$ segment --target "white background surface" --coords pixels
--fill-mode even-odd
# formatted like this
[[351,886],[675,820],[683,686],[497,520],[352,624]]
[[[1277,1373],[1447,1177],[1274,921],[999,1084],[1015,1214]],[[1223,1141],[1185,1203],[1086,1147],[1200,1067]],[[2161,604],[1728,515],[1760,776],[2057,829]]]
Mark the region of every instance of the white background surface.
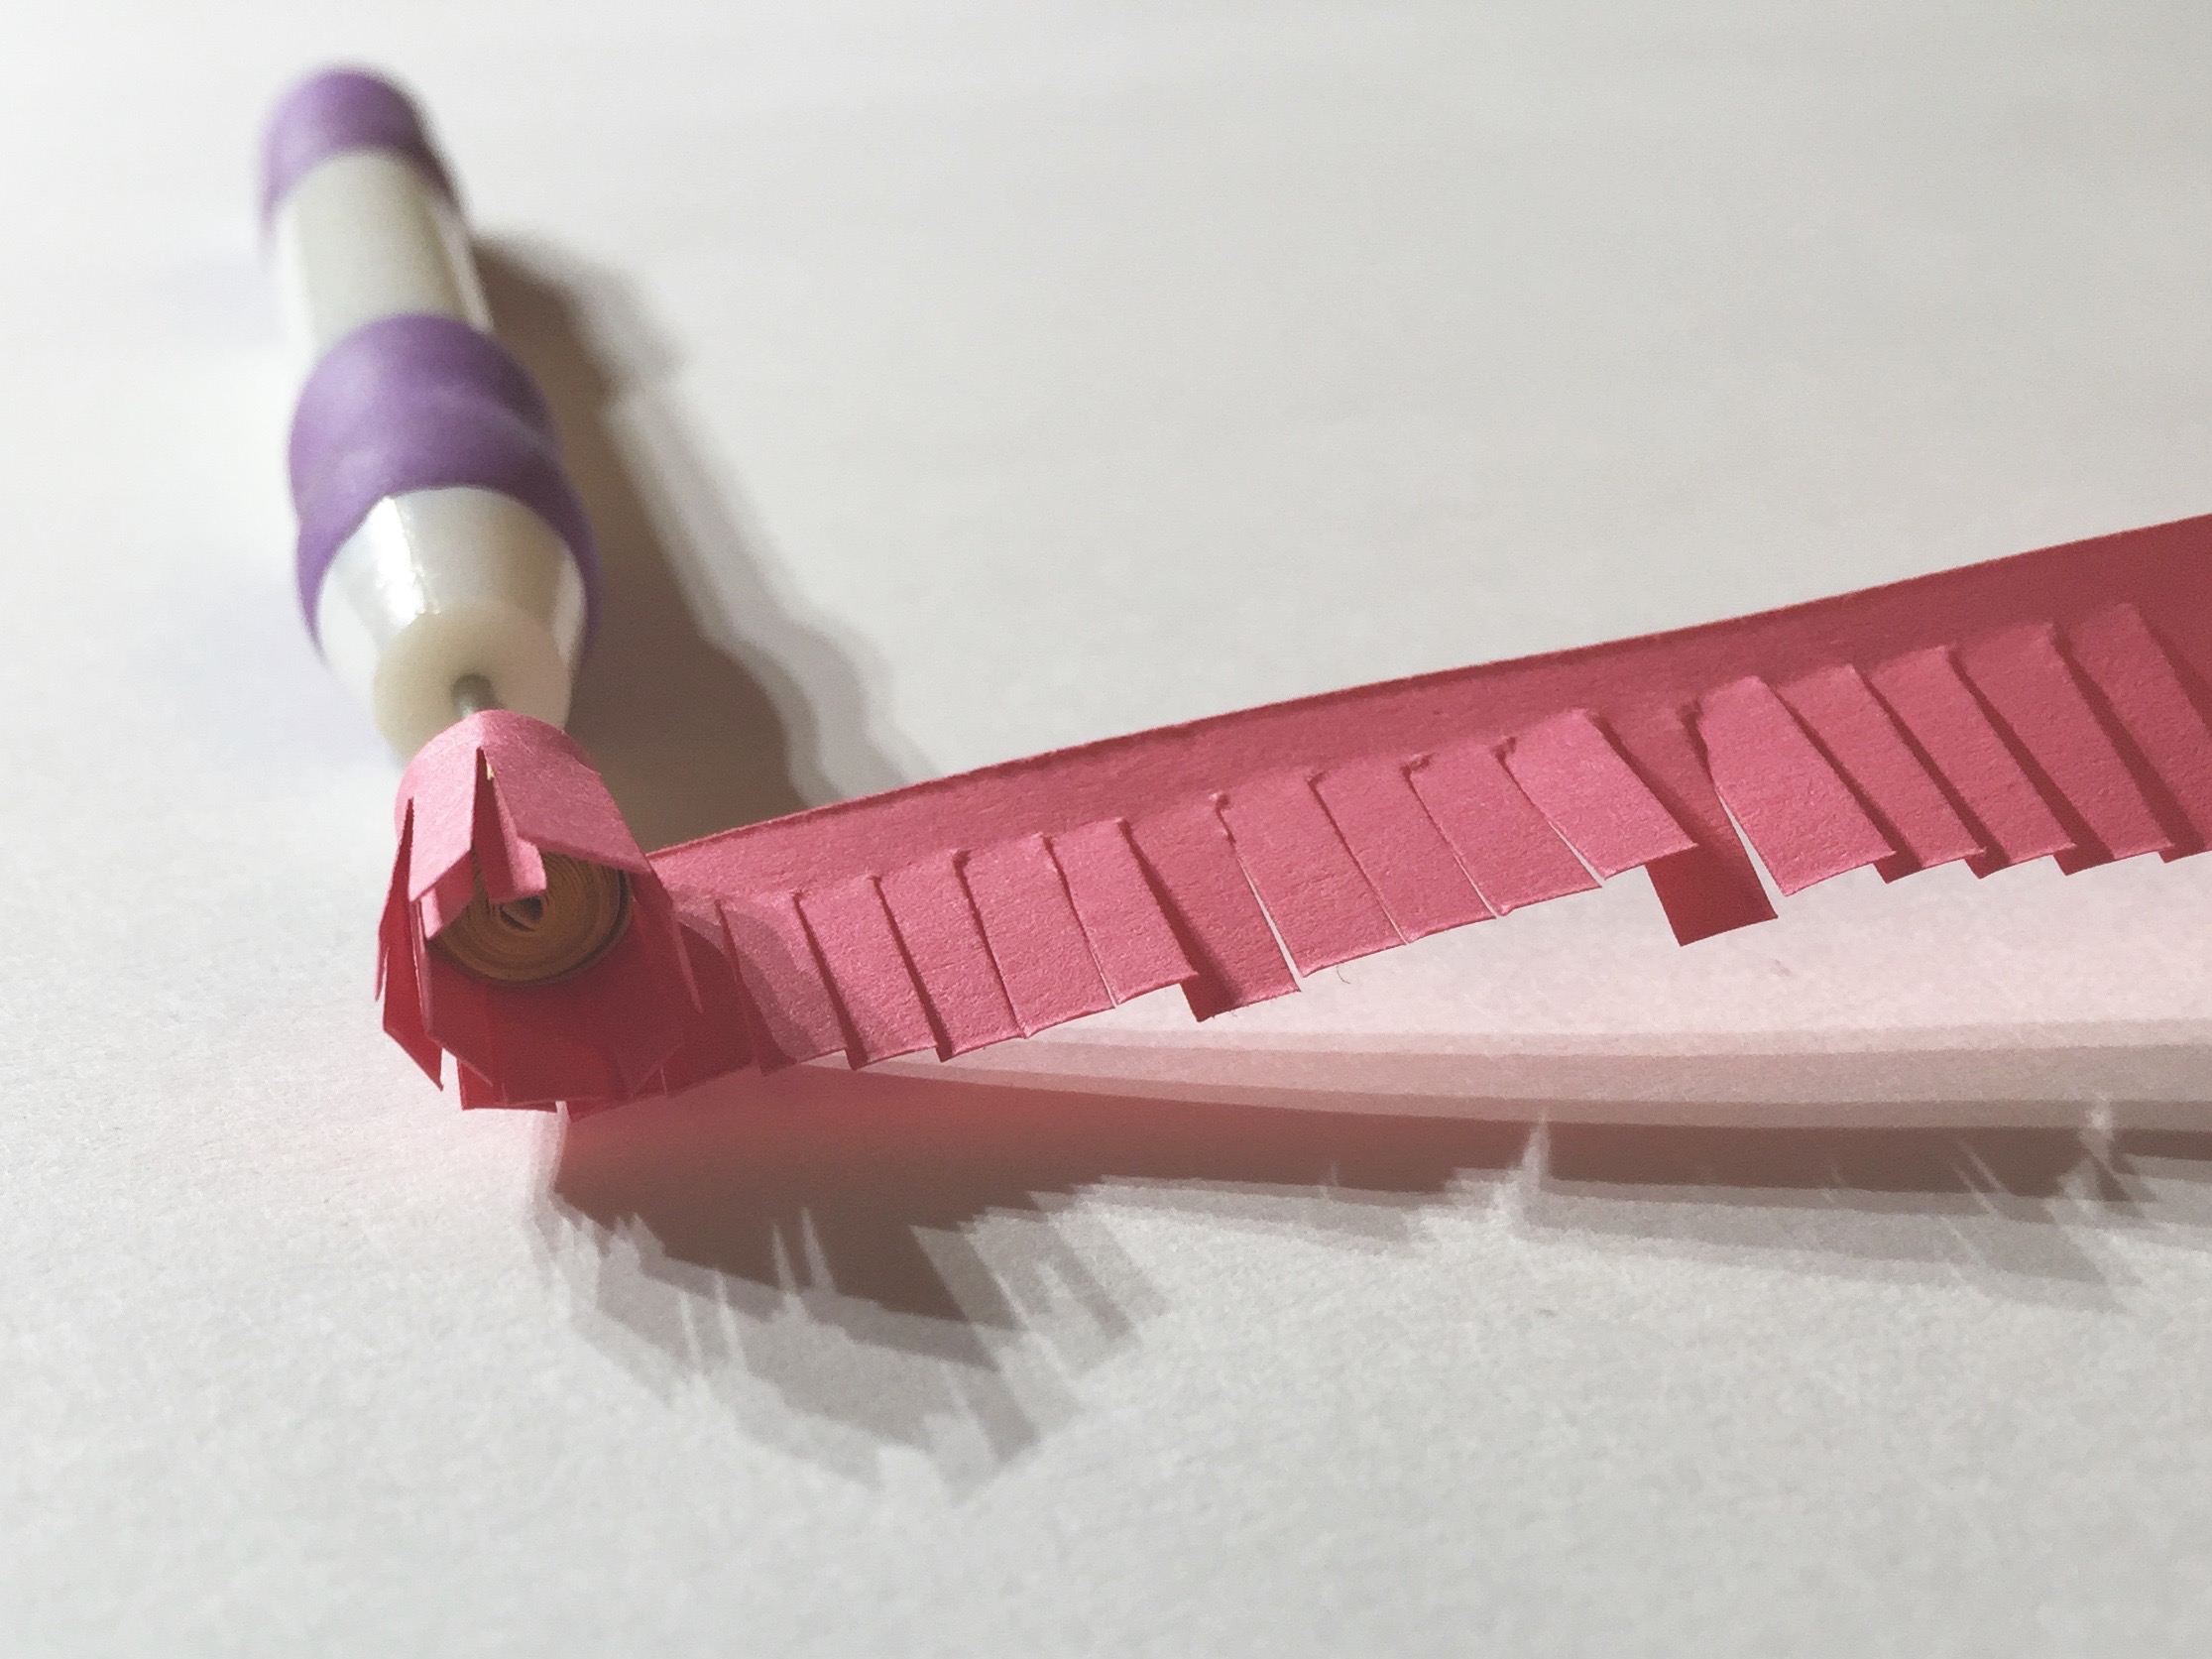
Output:
[[[576,720],[647,840],[1170,718],[1771,604],[2210,508],[2212,16],[2190,5],[408,5],[48,7],[0,54],[0,848],[1,1648],[29,1653],[2200,1653],[2207,1640],[2212,1141],[2131,1128],[2138,1095],[2186,1125],[2202,1091],[2212,875],[2193,864],[1823,892],[1770,927],[1677,956],[1636,884],[1489,928],[1217,1031],[1334,1045],[1386,1028],[1550,1059],[1469,1109],[1345,1096],[1316,1110],[813,1074],[595,1121],[457,1115],[378,1036],[367,982],[395,768],[316,664],[293,612],[280,459],[288,381],[250,220],[257,122],[292,75],[335,57],[386,64],[425,94],[498,260],[494,302],[554,393],[616,571],[616,610]],[[1656,1093],[1758,1130],[1524,1126]],[[1809,1059],[1838,1043],[1882,1058],[1839,1084]],[[1945,1074],[1921,1052],[1966,1030],[1980,1069]]]

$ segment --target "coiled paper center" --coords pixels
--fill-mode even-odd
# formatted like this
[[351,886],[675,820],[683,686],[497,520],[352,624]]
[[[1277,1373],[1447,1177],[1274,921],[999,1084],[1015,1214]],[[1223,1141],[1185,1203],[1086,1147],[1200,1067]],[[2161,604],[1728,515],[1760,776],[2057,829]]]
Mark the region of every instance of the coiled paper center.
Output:
[[477,978],[501,984],[542,984],[570,977],[593,965],[621,937],[630,915],[630,884],[623,871],[549,852],[542,855],[547,886],[542,893],[496,904],[489,899],[480,877],[468,905],[431,942],[458,967]]

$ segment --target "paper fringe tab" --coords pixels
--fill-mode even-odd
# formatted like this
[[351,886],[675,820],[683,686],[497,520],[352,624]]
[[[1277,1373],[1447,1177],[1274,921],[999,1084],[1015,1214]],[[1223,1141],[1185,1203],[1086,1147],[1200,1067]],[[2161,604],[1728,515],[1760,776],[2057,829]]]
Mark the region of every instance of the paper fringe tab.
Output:
[[1871,669],[1869,681],[1961,808],[1976,833],[1978,850],[1967,862],[1978,875],[2069,850],[2073,843],[1958,669],[1952,648],[1939,647],[1909,653]]
[[2202,851],[2212,837],[2212,734],[2170,662],[2134,606],[2122,604],[2093,616],[2069,633],[2073,658],[2100,696],[2111,726],[2129,740],[2130,767],[2138,781],[2162,796],[2175,844],[2164,856],[2170,859]]
[[726,941],[734,957],[741,991],[745,999],[751,1046],[764,1073],[837,1052],[845,1046],[843,1027],[793,893],[737,896],[719,907]]
[[[2212,663],[2212,519],[2033,553],[1801,607],[1579,651],[1377,685],[1086,746],[736,830],[640,859],[575,747],[481,716],[426,749],[403,787],[401,855],[381,942],[388,1029],[427,1070],[453,1051],[465,1101],[592,1109],[752,1064],[765,1070],[840,1053],[854,1066],[926,1048],[948,1057],[1177,985],[1199,1018],[1291,992],[1304,974],[1645,869],[1679,938],[1688,942],[1774,915],[1758,865],[1785,894],[1865,865],[1892,879],[1959,859],[1981,874],[2051,855],[2067,870],[2150,852],[2179,858],[2212,841],[2212,739],[2203,688]],[[545,850],[632,870],[664,961],[623,968],[619,985],[533,988],[527,1016],[421,947],[482,877],[490,892],[530,891]]]
[[1336,828],[1380,898],[1399,935],[1408,941],[1488,918],[1492,913],[1420,799],[1404,767],[1370,757],[1323,772],[1314,784]]
[[1116,1004],[1196,979],[1197,974],[1142,868],[1124,823],[1117,819],[1088,824],[1050,838],[1055,860],[1064,876],[1095,964]]
[[1401,943],[1401,937],[1306,775],[1282,772],[1236,788],[1223,802],[1222,811],[1238,858],[1271,917],[1299,974],[1307,975]]
[[1488,908],[1501,915],[1519,907],[1598,887],[1598,881],[1522,790],[1489,746],[1463,742],[1418,761],[1408,773],[1411,786],[1457,857]]
[[1716,789],[1783,893],[1790,894],[1835,876],[1895,857],[1896,851],[1859,805],[1855,795],[1811,741],[1780,696],[1764,680],[1748,676],[1710,692],[1699,705],[1698,726]]
[[953,855],[949,853],[886,875],[880,889],[911,968],[928,1003],[937,1053],[944,1059],[1025,1033],[1017,1020]]
[[1212,798],[1204,798],[1141,819],[1130,826],[1132,839],[1195,972],[1182,988],[1195,1017],[1202,1018],[1296,991],[1296,984]]
[[[424,746],[403,778],[398,803],[400,843],[380,935],[380,984],[387,1027],[436,1082],[442,1053],[454,1055],[464,1106],[544,1105],[557,1100],[626,1100],[666,1089],[667,1070],[706,1011],[692,970],[693,936],[681,927],[665,885],[639,849],[582,751],[558,729],[521,714],[494,710],[468,718]],[[495,904],[532,896],[547,889],[542,855],[548,851],[625,871],[630,887],[630,923],[599,959],[565,979],[539,985],[494,984],[471,976],[430,944],[481,885]],[[701,1030],[694,1047],[714,1063],[741,1053],[728,1038]]]
[[2039,626],[2008,630],[1962,648],[1960,662],[1979,693],[2019,745],[2045,801],[2067,831],[2072,846],[2060,856],[2061,867],[2071,871],[2147,852],[2170,850],[2172,842],[2155,820],[2110,737],[2105,733],[2068,665],[2059,656],[2052,628]]
[[998,978],[1022,1032],[1028,1034],[1112,1006],[1112,999],[1091,956],[1082,924],[1060,869],[1042,834],[997,843],[969,855],[962,869],[967,889],[986,935]]
[[1952,804],[1943,786],[1918,759],[1908,738],[1855,667],[1826,667],[1781,686],[1779,693],[1894,852],[1875,866],[1887,881],[1977,855],[1982,845]]

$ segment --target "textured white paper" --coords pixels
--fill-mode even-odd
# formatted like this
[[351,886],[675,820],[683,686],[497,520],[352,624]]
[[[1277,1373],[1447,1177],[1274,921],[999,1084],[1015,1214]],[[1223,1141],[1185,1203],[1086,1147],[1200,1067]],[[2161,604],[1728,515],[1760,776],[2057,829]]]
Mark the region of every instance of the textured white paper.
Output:
[[1200,1029],[1148,1005],[988,1060],[857,1079],[821,1067],[583,1124],[456,1113],[377,1034],[368,982],[396,768],[314,658],[293,609],[281,465],[287,373],[250,221],[257,121],[290,77],[333,58],[383,63],[423,91],[495,252],[493,302],[559,402],[620,594],[575,721],[647,839],[1247,702],[1720,616],[2211,508],[2212,18],[2161,5],[884,4],[224,4],[47,7],[0,54],[0,353],[2,973],[0,1645],[23,1653],[2195,1654],[2206,1645],[2212,1148],[2202,1134],[2212,863],[1833,884],[1758,930],[1678,952],[1641,882],[1482,925]]

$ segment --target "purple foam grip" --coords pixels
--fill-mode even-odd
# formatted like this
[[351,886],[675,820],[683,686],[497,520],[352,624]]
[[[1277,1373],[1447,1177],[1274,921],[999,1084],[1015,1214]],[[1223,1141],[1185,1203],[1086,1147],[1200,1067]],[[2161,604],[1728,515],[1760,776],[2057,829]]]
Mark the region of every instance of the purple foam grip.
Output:
[[449,196],[457,199],[452,180],[428,138],[420,113],[406,93],[380,77],[358,70],[332,68],[300,82],[279,102],[265,138],[262,208],[265,222],[292,187],[309,171],[329,156],[348,150],[383,149],[404,157]]
[[291,430],[288,468],[299,525],[296,557],[299,592],[311,634],[315,631],[317,593],[336,553],[380,500],[413,491],[472,485],[505,494],[532,509],[558,533],[578,565],[587,597],[587,632],[596,624],[601,580],[586,514],[561,468],[553,421],[544,400],[522,366],[493,339],[454,319],[409,313],[371,321],[342,338],[319,361],[301,391]]

